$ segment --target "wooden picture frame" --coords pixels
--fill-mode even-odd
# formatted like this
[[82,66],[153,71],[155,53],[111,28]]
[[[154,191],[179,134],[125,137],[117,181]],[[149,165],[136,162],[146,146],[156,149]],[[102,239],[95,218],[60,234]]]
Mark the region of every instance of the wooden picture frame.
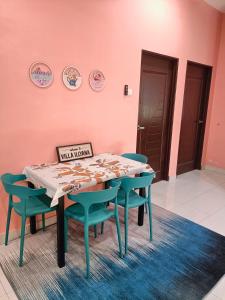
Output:
[[58,159],[59,162],[66,162],[81,159],[93,157],[93,153],[92,144],[90,143],[83,143],[81,144],[75,144],[71,145],[59,146],[56,147]]

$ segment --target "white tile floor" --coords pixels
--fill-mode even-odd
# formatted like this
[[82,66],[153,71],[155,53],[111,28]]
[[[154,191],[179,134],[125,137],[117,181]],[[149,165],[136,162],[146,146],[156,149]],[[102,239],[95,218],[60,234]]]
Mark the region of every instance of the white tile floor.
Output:
[[[180,215],[219,233],[225,236],[225,174],[205,170],[201,171],[196,170],[179,176],[178,176],[175,182],[162,181],[153,185],[152,190],[152,198],[154,203],[160,206]],[[17,298],[0,268],[0,300],[15,300]],[[204,299],[205,300],[225,300],[225,275]]]

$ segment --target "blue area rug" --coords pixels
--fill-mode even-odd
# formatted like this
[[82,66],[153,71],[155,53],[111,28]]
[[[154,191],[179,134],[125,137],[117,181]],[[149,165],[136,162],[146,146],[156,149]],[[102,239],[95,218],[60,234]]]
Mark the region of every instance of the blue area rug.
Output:
[[220,235],[157,206],[153,206],[153,226],[154,238],[153,242],[148,242],[148,224],[142,227],[136,226],[137,216],[137,210],[132,210],[130,214],[129,235],[129,254],[122,259],[118,257],[115,225],[113,221],[106,223],[104,235],[100,235],[95,240],[92,232],[90,232],[91,268],[91,276],[88,280],[84,277],[85,269],[83,234],[83,227],[76,223],[71,223],[70,230],[69,250],[66,256],[66,267],[62,269],[57,268],[55,258],[56,254],[55,245],[55,226],[51,226],[44,233],[40,232],[34,236],[28,236],[25,243],[26,250],[25,255],[25,264],[23,268],[18,268],[18,242],[11,242],[9,246],[4,248],[3,254],[0,259],[3,270],[19,298],[24,300],[29,299],[48,299],[52,300],[63,299],[128,299],[168,299],[174,300],[179,299],[186,300],[202,299],[225,273],[225,237]]

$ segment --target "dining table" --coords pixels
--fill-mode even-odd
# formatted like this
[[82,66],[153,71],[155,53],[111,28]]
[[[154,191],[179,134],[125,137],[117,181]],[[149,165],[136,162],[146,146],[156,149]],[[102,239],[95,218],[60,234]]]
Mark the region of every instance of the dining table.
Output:
[[[69,193],[76,193],[86,188],[104,183],[106,188],[109,180],[126,176],[130,176],[140,174],[143,172],[154,172],[150,165],[129,159],[119,155],[108,153],[102,153],[89,158],[82,159],[64,162],[57,162],[37,164],[25,167],[23,173],[27,176],[28,186],[34,188],[46,188],[46,194],[52,199],[50,207],[57,206],[56,212],[57,218],[57,262],[59,267],[61,268],[65,266],[64,235],[64,204],[65,196]],[[139,207],[138,214],[138,225],[142,227],[144,220],[144,205]],[[30,217],[30,226],[32,234],[36,233],[36,221],[35,217]],[[145,189],[140,189],[140,194],[145,195]]]

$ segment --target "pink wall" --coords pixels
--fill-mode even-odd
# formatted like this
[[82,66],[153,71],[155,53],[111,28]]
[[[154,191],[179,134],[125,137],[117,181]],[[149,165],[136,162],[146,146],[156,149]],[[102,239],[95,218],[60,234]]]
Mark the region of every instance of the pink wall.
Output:
[[[69,0],[65,1],[57,0],[42,1],[30,0],[7,0],[0,3],[0,38],[1,71],[0,76],[1,88],[0,135],[2,143],[0,149],[0,172],[20,172],[27,165],[56,159],[55,145],[92,141],[95,153],[110,151],[114,152],[135,151],[136,145],[136,133],[138,106],[141,51],[143,49],[172,56],[179,58],[179,63],[170,166],[170,175],[175,176],[186,66],[187,60],[190,60],[214,66],[217,52],[217,45],[221,19],[221,14],[200,0],[91,0],[87,1]],[[46,89],[39,89],[30,82],[28,75],[29,66],[35,61],[45,61],[51,66],[55,77],[53,85]],[[76,65],[85,79],[82,86],[78,91],[69,91],[62,85],[61,74],[64,67],[70,64]],[[107,86],[103,92],[95,93],[89,88],[87,80],[89,72],[96,68],[102,69],[107,79]],[[0,209],[1,213],[0,232],[3,232],[7,207],[6,195],[1,191]],[[123,84],[129,84],[134,92],[132,97],[123,97]],[[14,218],[12,228],[18,226],[18,219]]]
[[206,157],[206,164],[225,169],[225,16],[224,14],[223,19],[221,35],[221,39],[219,49],[217,64],[217,69],[215,81],[215,86],[213,102],[211,113],[210,127],[209,130],[208,144]]

